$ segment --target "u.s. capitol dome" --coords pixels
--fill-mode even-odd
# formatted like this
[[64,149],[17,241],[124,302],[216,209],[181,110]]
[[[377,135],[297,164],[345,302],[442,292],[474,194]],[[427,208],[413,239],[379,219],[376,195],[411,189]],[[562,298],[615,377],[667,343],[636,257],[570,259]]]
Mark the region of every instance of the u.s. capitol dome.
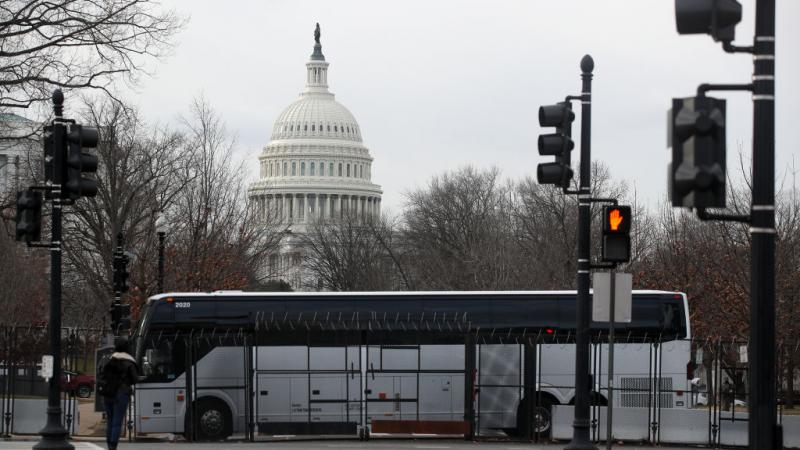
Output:
[[249,187],[248,196],[257,206],[260,215],[264,220],[285,224],[292,232],[304,232],[307,224],[316,219],[340,218],[345,214],[354,214],[358,217],[376,216],[380,214],[382,188],[372,182],[372,158],[367,147],[363,144],[361,130],[352,113],[338,101],[328,88],[328,63],[323,55],[318,35],[310,60],[306,64],[305,90],[296,101],[287,106],[274,123],[270,140],[259,157],[260,179]]

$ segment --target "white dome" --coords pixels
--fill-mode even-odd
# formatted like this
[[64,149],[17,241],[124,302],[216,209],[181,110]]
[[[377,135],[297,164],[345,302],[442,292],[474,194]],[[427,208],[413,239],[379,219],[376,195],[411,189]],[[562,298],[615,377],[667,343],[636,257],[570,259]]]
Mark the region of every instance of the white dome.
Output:
[[310,224],[317,220],[338,220],[352,214],[363,219],[380,216],[382,189],[372,181],[372,156],[362,141],[361,130],[352,113],[336,100],[328,88],[327,80],[329,65],[322,52],[317,25],[314,52],[306,65],[305,89],[298,99],[285,108],[273,125],[270,141],[259,156],[260,178],[248,188],[248,196],[258,218],[270,227],[292,231],[283,237],[279,252],[272,254],[263,272],[268,278],[288,280],[295,290],[319,286],[298,262],[304,250],[292,237],[306,233]]
[[301,98],[291,104],[283,111],[274,124],[271,140],[296,139],[340,139],[358,142],[362,142],[359,127],[351,112],[345,107],[334,99],[334,95],[329,93],[315,92],[302,93]]

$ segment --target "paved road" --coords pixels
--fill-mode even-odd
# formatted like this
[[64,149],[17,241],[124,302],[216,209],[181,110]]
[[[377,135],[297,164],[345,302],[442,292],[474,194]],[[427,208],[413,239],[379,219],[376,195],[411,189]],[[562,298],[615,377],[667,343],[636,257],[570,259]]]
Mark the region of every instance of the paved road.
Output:
[[[119,450],[135,449],[170,450],[192,449],[215,450],[229,449],[238,450],[258,449],[281,450],[325,450],[348,449],[403,450],[457,450],[461,449],[482,450],[562,450],[565,444],[551,445],[540,445],[520,443],[472,442],[456,440],[374,440],[367,442],[344,440],[334,440],[330,441],[311,441],[240,443],[236,442],[197,444],[191,444],[183,442],[170,443],[166,442],[156,442],[120,443]],[[0,441],[0,450],[30,450],[36,441]],[[72,442],[77,450],[97,450],[106,448],[104,442]],[[630,445],[625,445],[623,450],[654,450],[656,447],[641,447]],[[685,448],[671,449],[667,447],[658,447],[657,450],[685,450]]]

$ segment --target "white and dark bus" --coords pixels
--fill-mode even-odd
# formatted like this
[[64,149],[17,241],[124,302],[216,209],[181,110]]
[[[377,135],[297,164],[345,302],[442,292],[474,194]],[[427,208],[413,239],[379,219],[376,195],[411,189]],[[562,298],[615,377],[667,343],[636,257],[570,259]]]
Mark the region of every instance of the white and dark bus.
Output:
[[[475,430],[515,434],[528,422],[529,401],[536,401],[536,432],[549,433],[551,406],[572,404],[574,391],[576,291],[486,292],[253,293],[222,291],[213,293],[165,293],[149,298],[135,331],[136,353],[146,378],[135,387],[135,421],[138,433],[183,433],[192,428],[197,439],[222,439],[232,435],[365,434],[414,429],[403,425],[419,423],[464,423],[466,410],[473,412]],[[687,408],[690,366],[690,326],[686,294],[660,291],[633,291],[632,322],[616,324],[618,346],[615,350],[614,407]],[[606,344],[592,345],[593,401],[598,405],[607,403]],[[526,352],[535,352],[536,375],[525,379]],[[593,339],[602,341],[608,323],[591,323]],[[523,380],[535,380],[535,400],[526,391]]]

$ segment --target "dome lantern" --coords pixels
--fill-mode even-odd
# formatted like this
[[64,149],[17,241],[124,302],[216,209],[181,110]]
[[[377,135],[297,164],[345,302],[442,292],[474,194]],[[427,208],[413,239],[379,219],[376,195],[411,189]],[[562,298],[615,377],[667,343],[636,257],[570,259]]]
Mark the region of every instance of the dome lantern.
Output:
[[328,65],[322,52],[320,40],[320,28],[318,22],[315,31],[315,41],[314,50],[310,58],[310,61],[306,63],[307,69],[306,93],[328,93],[327,76]]

